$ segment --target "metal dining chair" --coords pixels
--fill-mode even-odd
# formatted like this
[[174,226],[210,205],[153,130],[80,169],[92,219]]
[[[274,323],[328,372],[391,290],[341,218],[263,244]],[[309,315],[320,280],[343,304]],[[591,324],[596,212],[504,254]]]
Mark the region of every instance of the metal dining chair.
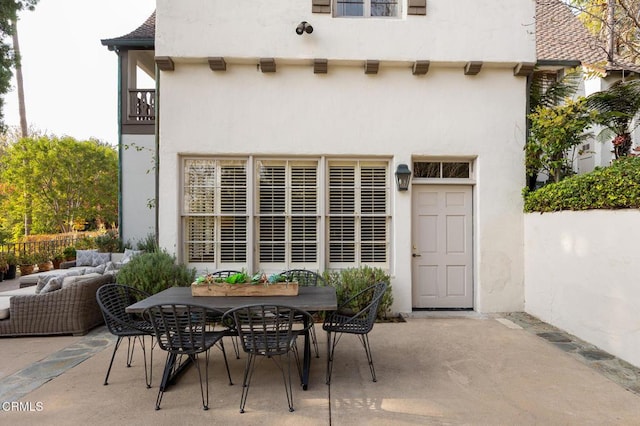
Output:
[[[126,364],[129,368],[132,362],[136,341],[138,341],[143,353],[145,372],[145,380],[147,388],[151,387],[154,340],[153,335],[153,329],[152,324],[139,315],[125,312],[126,307],[148,297],[148,293],[129,286],[118,284],[107,284],[100,287],[95,295],[108,329],[117,339],[103,385],[108,385],[108,380],[115,356],[123,339],[128,338]],[[147,364],[145,340],[146,335],[151,337],[150,362]]]
[[330,385],[332,372],[335,349],[343,334],[352,334],[357,335],[364,348],[372,377],[373,382],[377,381],[369,343],[368,334],[373,328],[376,318],[379,304],[387,289],[387,283],[380,282],[365,289],[350,297],[339,306],[337,310],[329,313],[323,324],[323,328],[327,333],[327,362],[326,383]]
[[[307,312],[290,306],[254,304],[235,308],[225,313],[225,318],[231,318],[237,330],[243,350],[247,355],[240,406],[240,413],[244,413],[250,384],[255,368],[255,359],[260,356],[273,359],[280,370],[284,381],[287,400],[290,412],[294,411],[291,381],[291,353],[293,352],[298,370],[302,381],[302,376],[296,341],[297,336],[307,332],[312,322],[312,316]],[[297,329],[299,318],[304,318],[307,325],[304,329]],[[282,356],[286,356],[286,372],[282,360]]]
[[[149,319],[153,327],[158,344],[162,350],[167,351],[167,358],[165,364],[165,373],[172,370],[176,364],[176,356],[188,356],[195,365],[198,371],[203,408],[208,411],[209,397],[209,371],[210,349],[217,344],[222,352],[230,386],[232,383],[228,363],[222,339],[226,334],[226,329],[218,324],[212,323],[212,318],[222,318],[224,312],[211,308],[186,304],[160,304],[149,307],[144,314]],[[203,386],[201,369],[198,357],[200,353],[205,353],[205,366],[206,392]],[[156,410],[159,410],[164,393],[164,388],[160,387],[156,402]]]
[[[288,282],[298,282],[299,286],[325,286],[325,281],[319,273],[304,269],[290,269],[279,274],[284,277],[285,277]],[[319,358],[319,351],[314,323],[312,321],[312,325],[310,329],[310,333],[316,356],[316,358]],[[313,315],[316,312],[309,312]]]

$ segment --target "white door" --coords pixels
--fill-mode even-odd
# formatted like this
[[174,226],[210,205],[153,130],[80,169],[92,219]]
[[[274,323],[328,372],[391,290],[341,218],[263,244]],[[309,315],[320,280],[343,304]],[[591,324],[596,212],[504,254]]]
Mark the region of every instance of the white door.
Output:
[[412,264],[412,299],[414,308],[473,308],[472,233],[472,187],[467,185],[412,185],[412,222],[413,255]]

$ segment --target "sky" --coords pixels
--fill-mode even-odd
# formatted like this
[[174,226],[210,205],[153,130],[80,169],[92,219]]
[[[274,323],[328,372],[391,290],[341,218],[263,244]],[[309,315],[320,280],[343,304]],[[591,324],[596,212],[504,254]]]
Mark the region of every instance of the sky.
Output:
[[[19,40],[22,57],[27,122],[32,128],[56,136],[68,135],[80,140],[94,138],[113,145],[118,143],[117,114],[117,55],[101,44],[101,40],[122,36],[134,30],[151,15],[155,7],[155,0],[40,0],[34,12],[21,11],[18,24]],[[5,123],[9,126],[19,126],[17,88],[14,79],[11,91],[5,95]]]

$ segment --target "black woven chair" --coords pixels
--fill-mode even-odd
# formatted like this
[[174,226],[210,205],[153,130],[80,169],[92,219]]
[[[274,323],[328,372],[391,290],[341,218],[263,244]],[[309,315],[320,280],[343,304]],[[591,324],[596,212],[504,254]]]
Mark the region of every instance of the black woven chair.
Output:
[[[210,349],[217,344],[222,352],[230,386],[232,382],[222,339],[225,335],[225,328],[211,322],[211,318],[222,318],[223,312],[210,308],[193,305],[160,304],[149,307],[145,312],[145,317],[149,319],[153,327],[159,347],[168,353],[165,365],[165,373],[175,367],[177,356],[188,356],[197,368],[199,376],[203,409],[208,411],[209,395],[209,383],[208,385]],[[205,362],[206,394],[203,387],[201,369],[198,360],[198,354],[205,352]],[[165,390],[160,386],[156,402],[156,410],[159,410],[163,395]]]
[[[235,331],[231,326],[227,330],[227,336],[232,338],[232,344],[234,352],[236,359],[240,359],[240,351],[238,337]],[[241,273],[241,271],[233,270],[220,270],[209,274],[214,277],[225,278],[238,273]],[[215,317],[214,321],[217,322],[221,319]]]
[[327,333],[327,349],[328,353],[326,379],[326,383],[330,385],[335,349],[337,344],[343,334],[353,334],[357,335],[365,350],[373,382],[377,381],[369,343],[368,334],[372,329],[376,319],[377,311],[380,302],[387,288],[387,284],[382,282],[369,287],[354,295],[341,304],[336,311],[330,313],[324,322],[323,328]]
[[[301,269],[290,269],[279,274],[286,278],[290,282],[298,282],[300,286],[324,286],[326,281],[317,273],[309,270]],[[312,322],[312,326],[310,329],[310,333],[316,356],[316,358],[319,358],[319,352],[315,327]],[[310,312],[312,315],[316,312]]]
[[[123,339],[127,338],[128,343],[126,363],[127,367],[131,366],[136,340],[142,348],[145,368],[145,379],[147,388],[151,388],[153,355],[153,329],[151,324],[139,315],[126,313],[124,308],[138,301],[150,297],[148,293],[129,286],[116,284],[107,284],[100,287],[95,295],[108,329],[117,339],[103,385],[108,385],[108,380],[116,353]],[[149,370],[147,373],[147,365],[145,341],[144,336],[150,336],[151,340]]]
[[[258,356],[272,358],[280,370],[284,381],[289,411],[294,411],[291,381],[291,361],[290,356],[293,351],[298,372],[302,380],[301,370],[296,341],[298,335],[307,332],[313,319],[309,313],[292,307],[273,305],[247,305],[232,309],[225,314],[225,318],[232,318],[238,333],[243,349],[247,354],[240,407],[240,413],[244,413],[249,388],[252,376],[255,369],[255,361]],[[305,329],[295,329],[300,317],[304,318],[307,325]],[[286,354],[286,372],[281,358]]]

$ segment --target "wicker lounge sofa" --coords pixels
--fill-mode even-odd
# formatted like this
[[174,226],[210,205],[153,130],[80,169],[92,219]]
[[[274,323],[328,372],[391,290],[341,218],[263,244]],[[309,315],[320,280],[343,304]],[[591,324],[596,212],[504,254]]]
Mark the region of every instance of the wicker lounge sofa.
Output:
[[18,290],[0,293],[0,303],[8,304],[8,318],[0,320],[0,337],[13,336],[44,335],[54,335],[63,334],[84,335],[93,328],[103,323],[103,317],[96,299],[96,292],[101,286],[115,281],[115,274],[91,274],[91,276],[81,276],[76,280],[60,289],[42,294],[35,294],[34,287],[22,288]]

